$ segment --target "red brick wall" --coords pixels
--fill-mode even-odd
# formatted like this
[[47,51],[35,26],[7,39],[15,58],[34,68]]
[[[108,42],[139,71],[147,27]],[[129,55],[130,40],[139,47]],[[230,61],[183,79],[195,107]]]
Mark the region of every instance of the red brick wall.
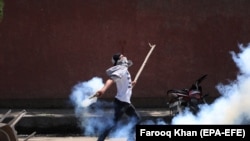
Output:
[[[193,0],[189,1],[183,0],[110,0],[106,1],[96,0],[44,0],[40,1],[32,0],[5,0],[4,16],[0,24],[0,100],[19,99],[68,99],[72,86],[81,81],[86,81],[96,76],[106,79],[105,71],[111,64],[110,60],[112,54],[121,51],[134,61],[134,65],[131,69],[131,74],[135,75],[149,50],[148,41],[157,45],[142,73],[134,90],[134,98],[163,98],[167,89],[189,87],[194,80],[204,74],[208,74],[208,78],[203,83],[203,89],[214,97],[219,96],[215,86],[220,82],[225,83],[236,78],[237,70],[229,52],[239,50],[237,44],[250,42],[250,0]],[[113,87],[105,97],[109,98],[113,96],[115,89]]]

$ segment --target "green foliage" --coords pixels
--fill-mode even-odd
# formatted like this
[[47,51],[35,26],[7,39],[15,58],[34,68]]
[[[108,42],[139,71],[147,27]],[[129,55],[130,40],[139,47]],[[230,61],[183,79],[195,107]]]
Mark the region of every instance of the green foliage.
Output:
[[4,1],[5,0],[0,0],[0,23],[2,21],[4,13],[3,15]]

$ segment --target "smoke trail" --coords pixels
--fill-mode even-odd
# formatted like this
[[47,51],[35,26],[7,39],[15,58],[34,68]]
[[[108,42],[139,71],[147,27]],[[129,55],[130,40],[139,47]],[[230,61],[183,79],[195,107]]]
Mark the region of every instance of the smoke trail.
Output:
[[[70,99],[73,104],[77,110],[78,109],[81,107],[86,107],[93,103],[95,103],[97,99],[96,98],[90,99],[88,98],[92,95],[104,85],[101,78],[95,77],[90,80],[86,82],[82,82],[77,84],[73,87],[71,95],[70,94]],[[84,102],[86,103],[83,103]]]
[[236,80],[233,81],[226,85],[220,83],[216,87],[221,95],[221,96],[210,105],[202,105],[200,111],[196,116],[187,111],[182,114],[178,115],[172,119],[172,124],[249,124],[250,118],[250,101],[249,103],[250,95],[250,44],[244,47],[241,43],[239,46],[241,52],[237,54],[235,52],[231,51],[232,58],[236,65],[239,69],[239,72]]
[[75,110],[75,114],[79,121],[79,125],[82,130],[83,128],[83,134],[86,135],[91,135],[95,134],[96,130],[98,130],[102,127],[99,126],[104,126],[101,122],[94,117],[92,116],[100,115],[101,117],[103,111],[96,108],[92,109],[94,108],[92,107],[98,103],[97,98],[90,99],[88,98],[92,95],[104,85],[102,79],[97,77],[93,77],[91,80],[83,82],[81,82],[73,86],[72,91],[70,95],[70,100],[71,102],[74,106]]
[[[98,90],[102,88],[104,84],[102,79],[97,77],[93,77],[91,80],[79,83],[74,86],[70,95],[70,100],[73,105],[74,105],[75,111],[75,115],[79,121],[79,125],[80,127],[83,131],[83,135],[86,136],[96,136],[100,134],[104,129],[106,127],[112,124],[113,120],[113,111],[108,109],[112,109],[113,104],[112,102],[108,102],[102,101],[96,98],[90,99],[88,98],[91,96]],[[123,121],[119,122],[115,129],[111,132],[110,137],[127,137],[129,132],[131,129],[132,122],[121,120]]]

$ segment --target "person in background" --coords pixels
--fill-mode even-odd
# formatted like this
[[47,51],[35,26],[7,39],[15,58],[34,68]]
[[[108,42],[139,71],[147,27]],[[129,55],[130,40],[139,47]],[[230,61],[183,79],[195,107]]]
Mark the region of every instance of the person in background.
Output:
[[118,54],[113,55],[112,60],[113,66],[106,70],[106,72],[109,78],[106,81],[103,87],[98,91],[97,92],[98,97],[102,96],[115,82],[117,88],[117,92],[114,99],[113,104],[114,102],[114,115],[112,124],[107,126],[104,131],[100,134],[97,141],[104,141],[105,139],[109,134],[112,129],[116,126],[118,122],[122,117],[125,114],[131,119],[129,120],[132,125],[132,130],[130,130],[130,133],[128,137],[128,141],[135,141],[135,129],[140,120],[140,116],[131,102],[132,90],[133,87],[136,83],[136,81],[132,81],[130,73],[128,70],[128,68],[133,65],[132,61],[127,59],[127,57],[120,53],[116,53]]

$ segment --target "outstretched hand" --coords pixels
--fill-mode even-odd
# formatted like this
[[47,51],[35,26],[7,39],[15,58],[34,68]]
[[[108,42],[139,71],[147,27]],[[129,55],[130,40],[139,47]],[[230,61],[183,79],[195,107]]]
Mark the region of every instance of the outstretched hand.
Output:
[[96,96],[99,97],[103,95],[105,93],[101,90],[100,90],[96,92]]
[[93,95],[88,98],[91,99],[95,97],[99,97],[103,94],[102,93],[101,91],[98,91]]

